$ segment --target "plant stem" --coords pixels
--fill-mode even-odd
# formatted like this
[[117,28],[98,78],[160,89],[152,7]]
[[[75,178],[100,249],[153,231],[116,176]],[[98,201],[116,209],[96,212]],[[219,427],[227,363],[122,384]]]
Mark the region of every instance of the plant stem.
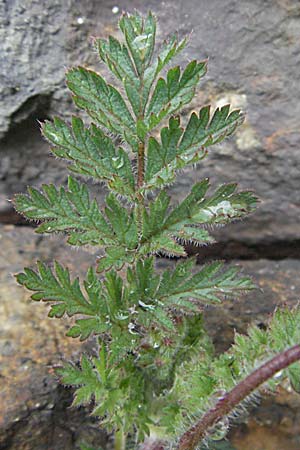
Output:
[[137,186],[139,190],[142,186],[144,182],[145,159],[145,147],[144,142],[140,142],[138,148],[138,167],[137,182]]
[[[137,192],[143,186],[144,182],[145,160],[145,146],[144,142],[140,142],[138,148],[138,163],[137,184]],[[138,212],[139,224],[141,228],[142,222],[142,212],[144,204],[144,199],[143,195],[139,192],[137,193],[138,207]]]
[[233,410],[237,405],[262,384],[279,372],[300,359],[300,345],[295,345],[295,346],[277,355],[273,358],[254,371],[220,399],[213,408],[208,411],[199,421],[185,432],[181,437],[179,441],[178,450],[191,450],[195,449],[202,439],[206,436],[207,430],[216,424]]
[[116,431],[115,430],[114,441],[114,450],[125,450],[126,444],[126,436],[124,432],[122,427],[119,427],[121,428]]

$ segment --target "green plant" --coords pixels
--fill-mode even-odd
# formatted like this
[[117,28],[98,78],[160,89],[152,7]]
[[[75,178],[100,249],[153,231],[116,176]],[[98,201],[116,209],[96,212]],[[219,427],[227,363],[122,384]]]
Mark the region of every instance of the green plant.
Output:
[[[115,430],[115,449],[124,448],[127,434],[135,435],[136,442],[141,442],[151,433],[175,443],[179,433],[185,433],[194,421],[211,408],[222,393],[232,388],[267,358],[299,341],[295,318],[299,312],[277,312],[267,332],[252,327],[247,337],[236,335],[235,344],[226,354],[216,357],[203,324],[202,312],[205,305],[220,303],[223,297],[234,297],[254,287],[250,279],[238,276],[236,268],[227,268],[219,261],[208,264],[195,271],[195,260],[186,257],[185,242],[201,245],[214,242],[205,225],[225,224],[244,217],[255,209],[256,197],[249,191],[237,191],[237,184],[224,184],[211,192],[208,178],[193,185],[189,195],[178,205],[172,204],[166,188],[176,180],[177,171],[203,160],[210,147],[231,135],[245,118],[239,110],[230,111],[229,104],[210,112],[210,106],[205,106],[197,113],[193,112],[183,126],[177,113],[193,99],[198,84],[206,72],[207,61],[192,61],[183,70],[178,66],[166,70],[168,63],[186,46],[186,40],[178,41],[175,36],[164,42],[158,54],[154,52],[156,19],[150,12],[145,19],[138,14],[122,15],[119,24],[126,43],[121,43],[114,38],[94,40],[99,56],[119,82],[119,89],[107,83],[102,76],[81,66],[67,72],[67,85],[72,92],[75,104],[92,119],[88,128],[80,118],[73,116],[71,126],[59,118],[42,124],[42,133],[51,144],[54,155],[70,162],[69,169],[73,172],[105,183],[108,190],[105,209],[101,210],[95,200],[91,200],[86,185],[70,175],[67,188],[44,184],[41,191],[30,187],[27,195],[21,194],[15,196],[16,209],[30,219],[42,221],[36,233],[65,233],[72,246],[91,245],[105,250],[95,269],[90,267],[83,282],[70,276],[69,270],[55,261],[53,269],[38,261],[36,270],[27,268],[17,276],[17,281],[33,292],[32,299],[50,304],[49,317],[75,316],[67,335],[82,341],[96,335],[99,345],[97,357],[81,356],[80,366],[68,363],[56,370],[63,384],[75,386],[74,405],[93,403],[93,412],[109,430]],[[170,269],[158,272],[155,268],[155,254],[184,258]],[[227,433],[228,410],[221,423],[219,419],[215,428],[209,428],[201,438],[219,439]],[[295,364],[280,376],[290,375],[294,386],[299,384],[299,366]],[[268,383],[274,386],[280,377]]]

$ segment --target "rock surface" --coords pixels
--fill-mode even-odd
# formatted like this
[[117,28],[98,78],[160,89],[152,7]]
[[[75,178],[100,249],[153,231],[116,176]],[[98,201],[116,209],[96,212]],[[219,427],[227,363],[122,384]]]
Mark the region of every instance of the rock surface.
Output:
[[233,339],[234,331],[245,333],[249,323],[255,323],[261,326],[265,326],[269,317],[277,306],[282,306],[287,305],[291,307],[295,306],[300,300],[300,281],[297,274],[300,267],[300,261],[295,259],[287,259],[280,261],[261,260],[252,261],[239,261],[237,262],[243,273],[251,277],[259,288],[240,298],[235,302],[226,302],[222,303],[222,308],[213,307],[209,307],[205,314],[207,323],[207,327],[214,339],[218,351],[221,352],[226,349]]
[[299,145],[300,81],[300,55],[298,49],[300,34],[300,5],[293,0],[247,0],[242,2],[237,0],[212,0],[162,1],[123,0],[119,2],[91,0],[47,1],[3,1],[0,7],[1,39],[1,86],[0,131],[1,135],[0,184],[0,209],[5,216],[8,205],[6,201],[17,191],[23,191],[27,184],[39,185],[43,182],[65,182],[66,173],[64,164],[49,156],[48,145],[41,139],[36,121],[57,114],[68,116],[73,109],[70,102],[70,96],[64,88],[64,72],[66,67],[80,63],[99,69],[95,53],[91,49],[89,36],[117,35],[116,23],[118,14],[113,14],[113,8],[131,11],[135,8],[143,12],[153,8],[160,20],[159,40],[177,29],[181,36],[193,31],[191,42],[180,61],[210,56],[208,77],[201,83],[199,92],[191,107],[197,109],[208,101],[217,106],[229,102],[247,112],[247,120],[236,136],[213,149],[208,159],[195,170],[186,172],[171,190],[177,200],[187,193],[194,181],[209,174],[213,185],[234,180],[243,188],[255,189],[262,202],[258,212],[247,220],[217,233],[223,239],[236,239],[257,242],[268,239],[271,243],[278,239],[293,241],[300,237],[299,214],[300,160]]
[[292,393],[288,393],[285,391],[279,391],[277,395],[273,398],[265,399],[247,422],[232,431],[229,438],[235,450],[298,450],[300,447],[299,426],[300,412],[300,397]]
[[[24,266],[33,266],[38,258],[48,263],[55,258],[69,267],[73,274],[83,274],[89,265],[95,261],[95,255],[66,248],[61,237],[52,238],[35,235],[30,227],[17,227],[7,225],[0,228],[0,321],[1,325],[0,338],[0,376],[3,387],[0,392],[0,450],[40,450],[44,449],[69,450],[79,449],[79,444],[84,440],[91,445],[98,446],[104,444],[104,433],[100,431],[97,423],[87,416],[89,411],[70,409],[72,393],[59,386],[53,374],[52,365],[59,364],[62,358],[77,361],[81,349],[78,342],[64,336],[66,329],[66,322],[48,318],[45,305],[32,302],[28,299],[30,294],[16,284],[12,274],[22,270]],[[263,325],[275,307],[286,303],[292,306],[299,301],[300,283],[299,277],[300,261],[287,259],[282,261],[272,262],[266,260],[243,262],[239,264],[245,273],[251,275],[261,289],[233,303],[225,302],[222,308],[210,308],[206,310],[205,320],[219,352],[227,348],[232,340],[234,331],[245,332],[250,321]],[[300,432],[298,420],[300,410],[299,395],[289,394],[287,400],[291,407],[284,407],[284,396],[278,397],[272,403],[268,400],[269,409],[263,413],[264,423],[271,433],[278,435],[279,441],[291,439],[291,447]],[[241,436],[251,440],[254,425],[252,420],[247,428],[239,428],[233,436],[234,442],[237,450],[246,450],[243,446]],[[283,425],[277,429],[278,416],[284,421],[284,411],[288,411],[289,426]],[[272,447],[264,447],[264,450],[282,450],[283,448],[272,443]],[[92,342],[86,350],[94,353],[95,347]],[[167,263],[160,260],[160,268]],[[259,418],[262,414],[260,408],[257,413]]]
[[[242,188],[254,189],[262,201],[259,210],[248,219],[214,232],[221,242],[218,247],[200,249],[199,262],[209,258],[246,259],[240,263],[245,273],[251,274],[261,289],[232,304],[225,301],[224,309],[206,309],[206,325],[220,352],[228,348],[235,330],[245,332],[249,323],[253,321],[263,326],[276,305],[287,303],[291,306],[300,300],[300,222],[300,155],[299,150],[300,118],[300,4],[294,0],[203,0],[149,1],[137,0],[67,0],[4,0],[0,6],[0,223],[22,223],[7,201],[14,193],[24,191],[27,185],[40,185],[44,183],[65,183],[67,176],[66,165],[50,155],[48,144],[41,138],[37,120],[43,120],[57,114],[67,118],[74,112],[70,96],[65,87],[64,74],[66,67],[81,64],[103,71],[91,46],[90,36],[118,35],[116,9],[131,11],[135,8],[144,13],[150,8],[157,14],[160,24],[159,41],[177,29],[181,37],[193,30],[192,41],[179,60],[183,63],[193,58],[210,58],[208,75],[200,85],[198,94],[183,116],[209,102],[218,107],[229,102],[235,107],[240,107],[247,112],[247,121],[234,137],[211,150],[209,157],[195,169],[184,172],[171,190],[175,201],[185,196],[195,181],[209,175],[214,186],[224,182],[238,181]],[[107,438],[84,409],[69,409],[73,393],[58,386],[51,367],[65,358],[76,360],[80,351],[77,343],[64,337],[65,329],[63,322],[47,319],[44,305],[34,304],[28,300],[28,293],[16,285],[12,275],[36,260],[50,261],[56,258],[77,272],[83,272],[96,257],[86,252],[67,251],[58,237],[44,238],[35,235],[30,227],[8,225],[0,228],[0,405],[0,450],[75,450],[83,440],[97,448],[105,445]],[[299,427],[300,404],[298,395],[280,391],[275,398],[266,400],[247,422],[232,431],[230,440],[235,450],[295,450],[300,448]],[[103,200],[104,188],[91,185],[93,191]]]
[[85,441],[96,446],[103,445],[104,433],[100,431],[98,423],[90,418],[87,411],[69,408],[72,401],[71,391],[59,387],[53,373],[52,366],[61,362],[65,358],[77,361],[80,350],[79,343],[65,337],[66,327],[63,321],[49,320],[44,305],[31,303],[27,292],[16,284],[13,274],[21,271],[25,265],[33,266],[36,259],[47,261],[57,258],[73,269],[83,274],[91,261],[91,255],[78,251],[74,260],[74,252],[68,252],[63,248],[59,239],[42,239],[36,235],[27,227],[4,226],[0,230],[0,376],[1,381],[0,400],[0,449],[21,450],[43,450],[47,449],[66,450],[79,449],[79,444]]

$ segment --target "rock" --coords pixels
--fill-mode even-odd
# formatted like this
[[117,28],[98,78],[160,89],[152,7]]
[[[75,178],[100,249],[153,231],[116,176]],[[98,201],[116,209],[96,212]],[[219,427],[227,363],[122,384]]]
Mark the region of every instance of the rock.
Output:
[[[221,308],[208,308],[205,313],[206,325],[208,330],[214,341],[217,351],[221,353],[228,348],[234,337],[234,332],[245,333],[250,323],[255,324],[263,328],[267,325],[268,320],[276,307],[285,306],[292,307],[299,303],[300,281],[298,276],[300,265],[300,261],[295,259],[287,259],[279,261],[262,260],[254,261],[238,261],[239,266],[243,269],[243,273],[252,277],[259,289],[242,297],[235,302],[224,302]],[[233,426],[229,435],[229,439],[235,450],[281,450],[285,449],[294,450],[299,450],[299,438],[300,396],[294,392],[278,388],[275,396],[264,397],[259,406],[253,405],[248,417],[240,418],[240,424]]]
[[260,326],[264,327],[276,307],[285,306],[292,307],[299,303],[300,293],[300,281],[298,275],[300,265],[300,261],[296,259],[286,259],[279,261],[273,261],[260,259],[252,261],[239,261],[229,263],[231,264],[237,264],[244,274],[251,277],[258,288],[234,301],[227,301],[223,302],[221,307],[208,307],[205,313],[205,319],[207,324],[207,328],[211,334],[215,343],[218,352],[225,351],[233,340],[235,330],[241,333],[246,333],[248,325],[254,323]]
[[[58,236],[46,237],[35,235],[30,227],[8,225],[0,227],[0,324],[0,377],[4,388],[0,392],[0,449],[13,450],[40,450],[45,449],[72,450],[77,449],[83,440],[97,448],[105,444],[105,435],[99,428],[97,422],[89,417],[87,409],[69,409],[72,399],[72,392],[59,386],[53,372],[52,366],[59,363],[64,359],[78,360],[81,351],[95,352],[95,342],[89,342],[83,347],[75,340],[65,337],[66,325],[67,320],[48,319],[46,305],[29,301],[29,292],[16,284],[13,274],[22,270],[24,266],[33,266],[37,259],[47,262],[56,259],[69,267],[74,275],[84,274],[88,267],[95,262],[95,255],[81,250],[74,251],[64,244],[64,239]],[[261,289],[234,302],[225,302],[222,307],[207,308],[205,312],[206,326],[214,341],[218,352],[225,351],[232,341],[234,330],[245,332],[249,323],[254,322],[263,326],[275,307],[283,304],[294,305],[299,301],[300,283],[298,275],[300,267],[300,261],[287,259],[282,261],[258,260],[239,263],[245,274],[250,274]],[[287,429],[292,431],[292,442],[300,431],[296,420],[300,413],[299,396],[295,394],[288,394],[289,408],[289,416],[293,422],[292,428],[285,423],[280,425],[285,435],[284,439],[289,439]],[[271,402],[269,421],[273,422],[273,416],[283,409],[284,401],[284,394]],[[159,267],[172,266],[173,262],[159,259]],[[280,450],[284,447],[275,447],[271,450]],[[257,417],[262,413],[258,410]]]
[[0,34],[2,46],[1,55],[1,96],[2,104],[0,116],[0,135],[4,136],[13,124],[21,123],[37,111],[41,106],[42,110],[48,106],[43,103],[48,103],[64,77],[64,67],[56,65],[58,60],[67,62],[67,56],[62,42],[66,42],[67,30],[64,25],[68,9],[67,3],[62,4],[56,0],[46,6],[46,2],[31,1],[2,2],[0,9],[0,20],[2,24]]
[[74,252],[62,246],[62,239],[45,239],[33,234],[32,230],[27,227],[4,226],[0,230],[0,321],[1,325],[0,336],[0,375],[2,388],[0,394],[0,448],[14,450],[36,450],[53,449],[70,450],[79,449],[79,444],[86,440],[87,443],[103,446],[105,433],[99,429],[98,421],[90,418],[87,409],[69,409],[72,399],[72,393],[58,385],[51,366],[61,363],[62,359],[78,360],[78,355],[83,349],[76,341],[65,337],[66,325],[63,321],[52,320],[47,317],[47,308],[41,304],[35,304],[28,300],[30,294],[16,284],[13,274],[22,270],[24,266],[32,266],[37,258],[47,261],[57,258],[72,269],[83,273],[94,259],[89,253],[77,251],[74,265]]
[[[53,157],[47,169],[49,157],[48,145],[42,141],[39,131],[37,120],[46,118],[55,92],[64,84],[64,65],[68,64],[68,59],[65,47],[68,31],[65,25],[68,12],[67,2],[62,3],[56,0],[50,3],[43,1],[28,1],[2,2],[0,6],[0,23],[5,26],[0,27],[0,39],[1,45],[0,60],[1,64],[0,119],[1,154],[0,163],[0,191],[4,194],[0,208],[1,212],[7,216],[9,209],[6,200],[11,198],[14,192],[24,190],[28,184],[35,183],[45,177],[49,180],[56,180],[52,170],[58,166]],[[65,63],[57,65],[58,60]]]
[[[66,164],[54,158],[49,151],[49,146],[41,136],[38,123],[57,114],[67,119],[76,110],[72,105],[71,97],[65,86],[65,72],[68,67],[79,63],[86,64],[97,59],[91,47],[90,35],[98,33],[94,30],[96,25],[105,33],[107,26],[113,32],[111,25],[105,25],[100,18],[95,19],[95,13],[98,9],[98,1],[86,2],[85,6],[74,0],[63,2],[56,0],[50,3],[46,1],[17,0],[13,2],[2,2],[0,6],[0,28],[0,60],[1,64],[0,83],[0,190],[0,222],[5,223],[23,223],[22,219],[14,214],[12,206],[8,202],[16,192],[24,191],[29,184],[39,186],[43,183],[65,184],[67,177]],[[107,19],[111,16],[116,20],[109,7],[100,7]],[[100,188],[103,197],[105,190]],[[93,190],[99,192],[99,186]]]
[[[300,33],[299,5],[291,1],[248,2],[207,0],[203,2],[189,1],[175,7],[176,13],[163,20],[165,28],[169,19],[170,29],[175,20],[181,31],[194,29],[192,40],[187,52],[188,56],[210,57],[208,75],[200,87],[200,92],[192,107],[210,102],[219,105],[230,101],[247,112],[247,121],[233,138],[218,146],[212,148],[207,159],[198,165],[197,170],[180,177],[179,182],[171,191],[179,198],[183,197],[191,183],[205,176],[209,176],[214,186],[224,182],[237,181],[242,188],[254,190],[261,199],[261,204],[256,214],[243,222],[235,224],[215,233],[219,239],[237,239],[253,242],[282,239],[293,241],[300,233],[297,217],[300,213],[299,204],[300,157],[297,147],[299,140],[299,98],[300,94],[299,71],[300,59],[296,48]],[[291,88],[288,80],[293,80]],[[164,11],[168,10],[168,2]]]
[[[48,183],[65,184],[67,175],[66,164],[50,156],[48,144],[41,138],[37,121],[57,114],[67,119],[75,111],[64,85],[64,68],[80,64],[99,70],[96,54],[92,51],[89,36],[118,35],[116,8],[132,11],[135,7],[144,14],[149,8],[156,12],[160,22],[159,43],[170,32],[178,30],[180,36],[193,32],[191,43],[179,59],[179,63],[192,59],[210,57],[208,76],[200,83],[200,89],[191,106],[184,110],[185,121],[191,112],[210,102],[214,107],[229,103],[246,111],[248,119],[233,138],[211,149],[209,157],[193,170],[185,171],[171,190],[175,202],[188,193],[193,183],[206,176],[210,177],[213,186],[226,182],[237,181],[243,189],[254,189],[262,201],[258,211],[245,221],[214,231],[221,244],[197,250],[199,262],[211,258],[250,259],[241,263],[245,273],[251,274],[261,289],[234,303],[225,302],[222,308],[208,308],[206,312],[207,327],[220,353],[232,343],[234,330],[245,332],[249,323],[253,321],[263,326],[276,305],[287,303],[292,305],[299,301],[299,247],[300,243],[299,202],[300,158],[299,154],[300,64],[298,45],[300,34],[300,5],[292,0],[274,0],[243,2],[236,0],[190,0],[183,2],[162,1],[122,0],[120,5],[98,0],[71,0],[67,2],[39,0],[14,0],[0,3],[0,71],[0,221],[4,223],[22,223],[20,217],[14,213],[7,200],[30,185]],[[0,256],[0,324],[0,376],[5,387],[0,396],[0,448],[9,450],[76,449],[83,440],[97,447],[105,445],[105,437],[86,410],[69,409],[72,393],[58,385],[50,367],[65,358],[77,360],[81,349],[76,342],[64,337],[65,322],[46,318],[45,306],[28,302],[28,293],[16,285],[12,275],[39,258],[48,261],[57,258],[75,271],[84,271],[95,257],[82,251],[67,251],[60,238],[42,238],[34,235],[30,227],[1,227]],[[278,450],[299,448],[299,396],[285,392],[265,401],[246,423],[233,431],[230,438],[237,450]],[[102,187],[91,185],[92,190],[102,201],[105,191]],[[264,258],[287,258],[279,261],[269,261]]]
[[[281,450],[285,449],[294,450],[299,450],[299,431],[300,405],[299,396],[293,393],[289,393],[285,390],[279,390],[274,398],[270,397],[263,400],[259,408],[254,411],[245,424],[231,430],[230,441],[233,443],[235,450]],[[276,406],[274,409],[274,402]]]
[[[178,2],[134,1],[124,0],[120,9],[131,11],[136,8],[144,14],[150,7],[156,12],[160,22],[159,41],[170,32],[177,29],[181,36],[193,30],[191,43],[179,61],[210,56],[208,76],[200,83],[200,90],[191,107],[185,110],[186,115],[209,101],[215,106],[229,102],[247,112],[247,122],[233,138],[212,149],[208,158],[200,164],[196,170],[185,172],[171,190],[177,200],[187,194],[193,182],[208,175],[213,185],[236,180],[242,188],[254,189],[262,201],[258,212],[245,221],[216,232],[216,236],[224,240],[238,239],[242,241],[260,242],[264,239],[272,242],[277,239],[292,241],[300,236],[299,217],[299,193],[300,165],[298,148],[299,136],[300,89],[299,74],[300,61],[298,47],[300,32],[300,5],[291,0],[241,2],[237,0],[211,0]],[[25,1],[3,2],[0,11],[3,34],[0,41],[4,47],[1,52],[3,92],[1,96],[0,131],[3,137],[1,144],[0,187],[6,198],[11,198],[15,192],[24,190],[27,184],[39,185],[44,182],[64,183],[66,177],[65,164],[49,156],[48,146],[40,137],[36,121],[57,114],[68,117],[73,110],[69,95],[64,88],[64,68],[81,63],[100,69],[88,37],[118,34],[116,27],[117,17],[110,2],[86,1]]]

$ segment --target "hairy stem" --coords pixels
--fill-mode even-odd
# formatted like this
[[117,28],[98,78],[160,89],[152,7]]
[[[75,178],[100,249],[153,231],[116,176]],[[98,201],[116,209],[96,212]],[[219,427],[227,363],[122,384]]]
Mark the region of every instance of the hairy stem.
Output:
[[144,199],[143,195],[139,192],[139,189],[143,186],[144,182],[145,162],[145,146],[144,142],[140,142],[139,144],[138,151],[138,164],[137,183],[137,187],[138,213],[139,225],[141,228],[142,224],[142,214],[144,203]]
[[139,190],[142,186],[144,182],[145,159],[145,154],[144,156],[145,150],[144,142],[140,142],[138,148],[138,166],[137,183],[137,187]]
[[126,436],[123,430],[123,428],[118,429],[120,430],[115,431],[114,448],[114,450],[125,450],[126,446]]
[[209,428],[215,425],[223,418],[231,412],[237,405],[262,384],[279,372],[300,359],[300,345],[297,345],[277,355],[269,361],[262,365],[243,380],[229,392],[220,399],[213,408],[208,411],[199,421],[185,432],[181,437],[179,441],[178,450],[193,450],[205,436]]

